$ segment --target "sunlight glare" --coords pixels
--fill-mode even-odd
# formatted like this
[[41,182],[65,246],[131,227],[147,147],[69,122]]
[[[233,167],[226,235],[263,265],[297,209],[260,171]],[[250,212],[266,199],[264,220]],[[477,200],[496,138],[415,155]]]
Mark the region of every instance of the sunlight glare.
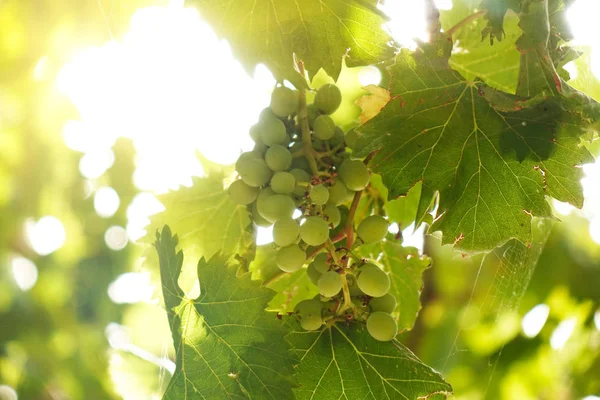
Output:
[[414,222],[402,231],[403,246],[410,247],[415,247],[419,252],[419,254],[423,254],[424,240],[425,224],[421,224],[421,225],[416,231]]
[[550,310],[549,306],[545,304],[538,304],[526,313],[522,319],[522,330],[525,336],[529,338],[532,338],[538,335],[544,326],[548,318]]
[[80,172],[85,178],[92,179],[96,179],[103,175],[113,164],[115,159],[113,151],[108,148],[104,149],[100,148],[84,154],[80,160],[79,167]]
[[113,281],[109,286],[107,290],[109,296],[112,301],[117,304],[132,304],[140,302],[150,302],[152,299],[154,288],[151,284],[151,281],[149,273],[137,272],[130,272],[122,274]]
[[16,391],[11,387],[7,385],[2,384],[1,386],[0,384],[0,399],[5,400],[18,400],[18,397]]
[[[262,108],[269,104],[270,92],[275,82],[267,68],[257,67],[254,81],[234,59],[228,44],[219,39],[194,9],[172,5],[168,7],[149,7],[138,10],[131,19],[130,28],[123,38],[79,53],[61,69],[57,82],[58,88],[69,97],[79,111],[83,123],[90,133],[85,136],[86,140],[94,140],[94,135],[102,135],[110,146],[119,136],[132,139],[137,152],[135,183],[141,190],[164,191],[177,188],[181,184],[191,184],[191,176],[202,176],[203,172],[197,160],[197,150],[214,163],[232,164],[241,151],[251,150],[253,143],[247,133]],[[99,169],[90,168],[88,160],[82,162],[82,175],[98,177]],[[64,133],[70,147],[82,148],[82,144],[74,144],[73,133]]]
[[550,343],[551,347],[555,350],[561,350],[565,345],[568,340],[574,331],[576,326],[576,318],[573,317],[562,321],[559,324],[552,333],[550,339]]
[[125,248],[128,242],[127,231],[123,227],[117,226],[110,226],[105,232],[104,239],[106,244],[110,249],[115,251],[119,251]]
[[261,245],[265,245],[273,242],[273,226],[271,225],[272,226],[266,227],[256,226],[256,244],[257,246]]
[[43,256],[48,255],[62,247],[66,240],[66,234],[64,226],[60,220],[53,216],[45,216],[36,222],[30,219],[25,222],[25,231],[31,247],[36,253]]
[[134,242],[146,234],[146,230],[144,229],[150,222],[149,216],[165,210],[165,208],[152,193],[143,192],[137,194],[133,199],[127,209],[127,218],[128,220],[126,229],[129,240],[134,241]]
[[597,330],[600,331],[600,310],[597,310],[594,315],[594,323],[596,327]]
[[10,262],[12,274],[14,279],[16,283],[22,291],[26,291],[30,290],[34,286],[37,281],[38,275],[38,271],[36,265],[30,260],[26,258],[19,256],[13,256]]
[[597,33],[596,22],[597,15],[600,15],[600,3],[596,0],[577,0],[571,5],[567,11],[567,19],[574,36],[573,44],[587,46],[591,46],[590,61],[590,67],[595,77],[600,79],[600,37]]

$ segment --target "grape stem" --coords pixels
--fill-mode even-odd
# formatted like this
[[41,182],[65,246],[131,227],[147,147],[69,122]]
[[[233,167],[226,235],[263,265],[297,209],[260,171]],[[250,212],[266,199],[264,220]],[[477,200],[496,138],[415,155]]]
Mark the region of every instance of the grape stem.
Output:
[[451,36],[458,30],[469,23],[478,18],[486,14],[486,10],[481,10],[469,15],[447,30],[446,33]]
[[[304,155],[307,159],[313,175],[318,176],[319,174],[318,167],[312,151],[311,133],[308,121],[308,116],[306,102],[306,90],[304,86],[298,88],[299,94],[299,100],[298,117],[301,133]],[[299,71],[302,76],[305,76],[305,71],[303,62],[297,59],[296,63]]]
[[[338,315],[342,313],[349,308],[354,307],[351,301],[351,297],[345,271],[345,267],[346,266],[342,265],[342,272],[340,275],[342,282],[342,288],[344,299],[342,306],[336,311]],[[331,239],[328,239],[326,243],[326,247],[334,261],[336,265],[341,265],[340,261],[337,255],[337,250]]]

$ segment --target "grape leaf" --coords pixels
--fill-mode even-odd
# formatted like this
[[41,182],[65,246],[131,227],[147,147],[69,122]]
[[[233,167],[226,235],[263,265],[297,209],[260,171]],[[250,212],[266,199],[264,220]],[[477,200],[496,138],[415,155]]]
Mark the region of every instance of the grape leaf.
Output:
[[300,385],[295,391],[297,400],[308,399],[328,400],[333,399],[410,399],[425,398],[435,393],[450,394],[452,390],[451,386],[435,371],[421,362],[410,350],[397,341],[387,342],[378,342],[369,335],[364,325],[356,322],[349,325],[335,324],[320,331],[296,331],[288,334],[287,339],[292,343],[292,351],[300,361],[296,368],[296,377]]
[[560,97],[526,102],[520,98],[494,90],[480,81],[468,81],[447,65],[453,43],[443,40],[434,44],[424,44],[415,52],[401,51],[396,58],[396,64],[390,68],[392,101],[374,118],[357,129],[359,136],[355,148],[358,157],[379,149],[370,166],[383,177],[392,197],[403,195],[418,181],[422,181],[424,193],[439,192],[438,216],[431,229],[443,231],[443,243],[455,243],[457,248],[467,251],[485,251],[498,246],[513,238],[526,242],[531,239],[531,216],[551,217],[551,210],[545,199],[546,194],[580,207],[583,197],[579,181],[582,176],[581,165],[593,161],[593,157],[580,144],[580,136],[592,118],[598,118],[597,109],[591,117],[592,100],[576,95],[573,102]]
[[520,10],[520,0],[483,0],[481,3],[480,8],[486,12],[485,17],[487,20],[487,25],[481,32],[481,38],[484,39],[489,36],[490,44],[494,44],[494,39],[501,43],[505,36],[504,25],[503,27],[505,15],[509,8],[517,12]]
[[293,54],[303,62],[312,77],[321,67],[336,80],[341,70],[342,57],[347,54],[346,62],[348,66],[370,65],[389,58],[393,56],[394,50],[388,43],[391,39],[381,26],[386,20],[384,14],[378,10],[376,0],[281,0],[276,2],[268,0],[195,0],[191,3],[198,7],[204,19],[208,21],[216,32],[228,40],[236,57],[250,73],[258,63],[263,63],[279,78],[287,78],[293,70]]
[[373,245],[364,245],[360,247],[358,251],[361,256],[379,260],[379,262],[390,275],[391,281],[390,293],[395,296],[398,301],[398,308],[399,316],[398,323],[400,330],[412,329],[421,306],[419,295],[423,287],[422,272],[431,266],[431,261],[429,257],[425,256],[420,256],[418,250],[413,247],[405,247],[396,241],[386,240]]
[[176,232],[183,232],[179,237],[180,245],[190,259],[204,257],[209,258],[219,252],[226,254],[244,254],[253,247],[253,237],[250,231],[251,225],[250,217],[246,207],[237,205],[230,201],[228,194],[223,188],[222,179],[215,177],[207,178],[195,179],[191,187],[182,187],[177,191],[158,197],[167,210],[151,217],[151,222],[147,229],[147,234],[144,241],[148,243],[152,242],[153,233],[167,224]]
[[[492,46],[488,41],[481,41],[481,33],[484,29],[487,22],[484,18],[478,18],[463,26],[453,34],[453,39],[456,45],[449,60],[449,65],[467,79],[473,80],[480,77],[490,86],[509,93],[515,93],[519,68],[520,53],[516,48],[515,43],[521,34],[518,24],[519,20],[517,14],[511,14],[504,17],[504,40],[495,42]],[[452,9],[440,11],[440,19],[443,27],[446,31],[476,11],[472,0],[454,0]]]
[[183,261],[183,251],[176,252],[177,236],[172,236],[170,229],[165,225],[161,233],[157,232],[155,246],[159,255],[163,293],[176,351],[176,370],[166,390],[164,399],[286,399],[292,397],[292,358],[288,350],[289,346],[284,337],[287,328],[271,314],[264,311],[267,304],[273,296],[273,292],[252,281],[249,273],[237,277],[235,268],[227,264],[226,257],[217,254],[207,261],[204,257],[198,262],[198,273],[201,289],[201,295],[195,299],[185,298],[177,283]]

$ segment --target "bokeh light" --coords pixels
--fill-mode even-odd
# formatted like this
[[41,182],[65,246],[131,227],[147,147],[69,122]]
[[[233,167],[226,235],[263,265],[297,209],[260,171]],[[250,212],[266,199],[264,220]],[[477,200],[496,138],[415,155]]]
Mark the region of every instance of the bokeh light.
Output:
[[65,228],[60,220],[53,216],[45,216],[36,222],[32,220],[25,221],[25,229],[28,240],[33,250],[38,254],[43,256],[48,255],[61,248],[64,244],[67,238]]
[[7,385],[0,385],[0,399],[5,400],[18,400],[18,397],[16,391],[11,387]]
[[128,242],[128,238],[127,231],[123,227],[117,226],[110,226],[105,232],[104,239],[107,246],[112,250],[117,251],[121,250],[125,248]]
[[522,330],[525,336],[531,338],[537,336],[544,326],[548,318],[550,310],[549,306],[545,304],[538,304],[525,314],[521,322]]
[[107,218],[112,217],[117,211],[119,207],[120,203],[120,199],[118,194],[116,190],[111,187],[101,187],[95,192],[94,199],[94,207],[96,212],[100,217]]
[[36,265],[30,260],[24,257],[18,256],[12,256],[10,263],[11,269],[14,280],[21,290],[27,291],[33,288],[38,278],[38,271]]
[[159,202],[155,196],[150,193],[143,192],[137,194],[133,199],[127,209],[127,218],[128,220],[126,228],[127,234],[130,240],[135,241],[144,236],[146,233],[145,227],[150,223],[150,216],[164,210],[164,206]]
[[559,324],[552,333],[550,340],[550,344],[553,349],[558,350],[563,349],[565,345],[573,333],[575,329],[577,320],[573,317],[562,321]]
[[116,304],[146,302],[151,301],[154,292],[154,288],[151,284],[149,273],[135,272],[129,272],[121,275],[108,286],[108,294],[111,300]]

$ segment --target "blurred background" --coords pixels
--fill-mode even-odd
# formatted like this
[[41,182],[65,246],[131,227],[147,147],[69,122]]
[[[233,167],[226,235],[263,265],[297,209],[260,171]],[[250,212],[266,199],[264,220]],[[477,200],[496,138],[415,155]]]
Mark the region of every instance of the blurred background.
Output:
[[[38,1],[0,0],[0,391],[18,393],[19,399],[159,399],[175,368],[166,315],[158,300],[159,276],[143,264],[144,247],[135,243],[144,236],[149,216],[163,209],[156,196],[191,182],[192,176],[202,176],[205,170],[233,163],[240,152],[253,146],[246,132],[268,101],[275,81],[267,69],[259,66],[250,77],[234,59],[227,43],[218,39],[193,7],[169,0],[102,0]],[[583,183],[587,203],[582,211],[553,201],[560,223],[555,224],[522,302],[506,279],[523,276],[522,265],[502,262],[497,258],[466,257],[440,245],[437,238],[403,226],[406,242],[433,257],[434,265],[424,276],[423,308],[414,330],[400,337],[421,359],[444,373],[460,399],[600,399],[600,165],[587,165]],[[581,58],[567,65],[574,86],[600,101],[600,36],[595,32],[600,5],[596,0],[575,0],[567,14]],[[380,70],[369,68],[344,69],[338,83],[344,91],[345,104],[333,117],[345,128],[357,124],[360,110],[352,103],[365,92],[360,87],[381,82]],[[413,37],[426,38],[421,1],[389,2],[385,9],[392,19],[389,28],[399,43],[414,47]],[[444,18],[452,19],[452,0],[436,1]],[[515,304],[486,313],[481,304]],[[269,243],[269,231],[259,231],[259,243]],[[600,147],[591,145],[592,153],[600,155]],[[323,73],[314,79],[328,80]]]

